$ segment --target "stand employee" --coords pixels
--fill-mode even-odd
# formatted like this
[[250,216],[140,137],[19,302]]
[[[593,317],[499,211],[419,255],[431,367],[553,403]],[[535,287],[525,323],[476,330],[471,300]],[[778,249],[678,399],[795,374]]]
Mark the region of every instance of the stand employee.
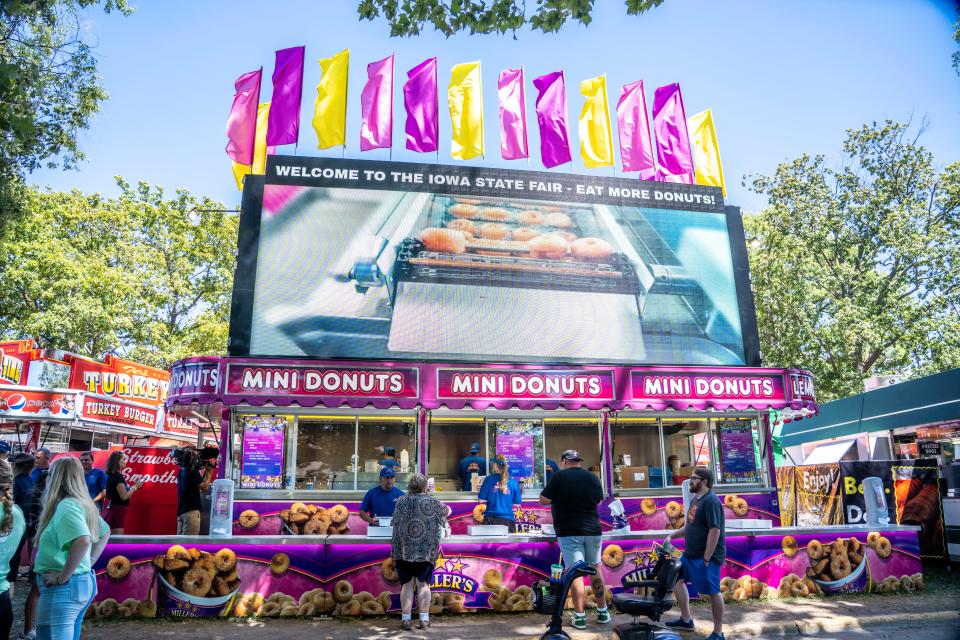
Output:
[[479,456],[481,449],[480,443],[473,443],[470,448],[469,455],[461,459],[459,466],[459,473],[463,491],[471,491],[471,479],[473,474],[482,475],[486,474],[487,461],[483,458]]
[[361,503],[359,513],[361,519],[369,524],[377,524],[377,517],[392,517],[394,512],[397,499],[404,495],[403,491],[395,487],[395,472],[392,466],[384,466],[381,470],[379,476],[380,486],[371,488],[367,491]]

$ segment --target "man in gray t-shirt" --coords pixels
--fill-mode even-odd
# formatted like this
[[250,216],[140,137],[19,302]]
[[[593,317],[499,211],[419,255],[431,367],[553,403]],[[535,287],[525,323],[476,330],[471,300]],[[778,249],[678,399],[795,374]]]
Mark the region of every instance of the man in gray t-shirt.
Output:
[[669,627],[691,631],[694,627],[689,606],[689,594],[685,582],[690,582],[701,595],[708,595],[710,599],[714,628],[707,640],[724,640],[722,629],[724,605],[720,589],[720,571],[725,559],[725,519],[722,503],[712,491],[715,476],[709,468],[697,468],[690,480],[690,489],[695,495],[685,516],[685,524],[679,529],[670,533],[666,539],[667,543],[675,536],[684,535],[684,552],[681,560],[683,567],[682,579],[675,584],[674,591],[681,613],[681,618],[665,623]]

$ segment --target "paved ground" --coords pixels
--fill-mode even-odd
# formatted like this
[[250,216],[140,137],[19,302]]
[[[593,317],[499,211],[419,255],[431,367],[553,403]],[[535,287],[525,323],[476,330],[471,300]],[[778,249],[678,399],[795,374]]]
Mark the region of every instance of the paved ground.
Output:
[[[912,594],[847,596],[842,599],[806,599],[766,602],[735,603],[728,606],[726,638],[739,640],[808,635],[824,640],[865,640],[869,638],[894,638],[900,640],[960,640],[960,574],[941,570],[933,591]],[[324,618],[244,621],[232,620],[117,620],[85,624],[83,636],[87,640],[116,640],[121,637],[141,640],[171,640],[188,637],[192,640],[220,640],[229,638],[243,640],[334,640],[387,638],[399,635],[399,620],[396,616],[350,621]],[[545,617],[533,614],[464,614],[456,616],[436,616],[429,631],[402,634],[404,638],[439,638],[454,639],[495,638],[499,640],[536,639],[543,633]],[[591,618],[587,631],[577,632],[567,628],[573,640],[598,640],[612,637],[612,627],[597,625]],[[710,631],[708,608],[702,605],[693,608],[698,633],[683,635],[691,640],[705,637]],[[22,602],[26,595],[26,583],[19,581],[14,595],[15,613],[14,638],[22,626]],[[630,622],[627,616],[617,616],[616,623]]]

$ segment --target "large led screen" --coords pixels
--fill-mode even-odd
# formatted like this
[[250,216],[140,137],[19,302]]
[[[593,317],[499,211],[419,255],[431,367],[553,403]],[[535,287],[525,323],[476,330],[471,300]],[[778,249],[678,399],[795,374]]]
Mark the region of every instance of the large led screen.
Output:
[[731,365],[757,364],[744,334],[756,333],[746,277],[745,253],[738,211],[724,208],[718,189],[611,178],[435,165],[272,157],[264,183],[247,184],[242,217],[240,252],[231,331],[231,354],[240,355],[395,360]]

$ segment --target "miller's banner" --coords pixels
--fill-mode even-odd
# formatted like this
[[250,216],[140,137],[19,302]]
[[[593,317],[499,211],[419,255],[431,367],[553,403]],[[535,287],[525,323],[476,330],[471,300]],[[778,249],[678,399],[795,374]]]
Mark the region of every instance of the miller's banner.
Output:
[[606,177],[445,165],[284,156],[270,156],[265,176],[245,181],[231,324],[231,356],[300,357],[386,361],[434,360],[473,363],[673,364],[755,366],[760,363],[740,210],[724,206],[719,188]]
[[796,526],[811,527],[843,524],[841,504],[839,467],[835,464],[823,464],[819,465],[795,466]]
[[946,553],[937,466],[937,460],[900,460],[895,461],[855,461],[839,463],[841,477],[844,512],[844,523],[851,525],[862,524],[865,520],[865,507],[863,491],[863,480],[868,477],[877,477],[882,479],[887,500],[889,523],[921,526],[919,537],[922,557],[944,557]]

